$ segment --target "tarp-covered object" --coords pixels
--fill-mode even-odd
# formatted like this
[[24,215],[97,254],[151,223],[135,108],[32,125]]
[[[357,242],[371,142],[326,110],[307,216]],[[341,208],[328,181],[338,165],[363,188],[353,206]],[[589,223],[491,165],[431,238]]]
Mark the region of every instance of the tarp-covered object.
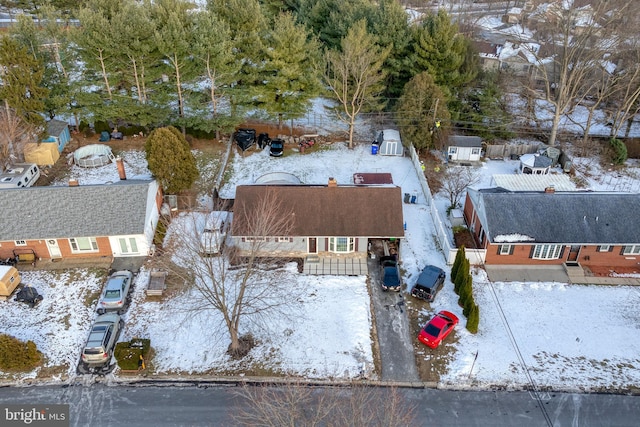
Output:
[[243,151],[255,144],[256,140],[256,131],[253,129],[241,129],[243,128],[237,130],[234,136],[234,139],[238,145]]
[[58,151],[58,144],[53,142],[49,143],[43,143],[38,144],[36,143],[26,143],[23,151],[24,153],[25,162],[30,163],[34,163],[40,166],[52,166],[59,159],[60,155]]

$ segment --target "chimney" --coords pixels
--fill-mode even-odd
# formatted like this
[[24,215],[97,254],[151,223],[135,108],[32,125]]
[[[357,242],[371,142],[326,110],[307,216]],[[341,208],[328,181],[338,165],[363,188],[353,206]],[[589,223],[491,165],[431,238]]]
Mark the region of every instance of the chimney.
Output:
[[77,179],[69,179],[69,180],[68,184],[70,188],[71,187],[79,186],[79,183]]
[[328,187],[337,187],[337,181],[334,177],[330,177],[328,181]]
[[545,193],[549,194],[553,194],[555,193],[555,189],[554,186],[549,186],[545,188]]
[[116,157],[115,161],[116,163],[117,168],[120,180],[126,180],[126,174],[123,161],[121,157]]

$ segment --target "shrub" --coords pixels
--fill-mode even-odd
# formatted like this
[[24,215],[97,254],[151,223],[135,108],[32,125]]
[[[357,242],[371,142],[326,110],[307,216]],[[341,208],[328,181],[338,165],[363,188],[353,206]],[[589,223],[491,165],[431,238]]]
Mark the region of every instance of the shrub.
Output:
[[123,370],[138,370],[140,366],[141,355],[147,361],[151,348],[149,339],[135,338],[128,342],[123,342],[117,343],[114,353],[119,367]]
[[613,149],[612,162],[617,165],[621,165],[627,160],[628,156],[627,148],[625,144],[620,140],[613,137],[610,141],[611,148]]
[[460,289],[463,285],[466,279],[470,272],[470,265],[469,261],[465,257],[462,261],[460,266],[457,271],[455,277],[451,277],[454,284],[454,291],[460,295]]
[[479,306],[474,303],[470,309],[469,315],[467,320],[466,329],[473,334],[475,334],[478,332],[479,322]]
[[459,297],[458,304],[464,308],[468,307],[469,303],[473,302],[472,283],[471,275],[467,275],[467,277],[463,279],[459,287]]
[[111,133],[111,128],[107,122],[105,121],[96,121],[94,124],[94,129],[97,134],[99,134],[103,131],[107,131],[107,132]]
[[[462,246],[457,250],[456,256],[451,270],[451,280],[453,281],[462,262],[463,258],[465,258],[465,248],[466,247]],[[454,281],[454,288],[455,289],[457,294],[456,286]]]
[[37,350],[36,344],[32,341],[23,342],[12,336],[4,334],[0,334],[0,369],[9,372],[27,372],[32,370],[38,366],[43,360],[42,353]]

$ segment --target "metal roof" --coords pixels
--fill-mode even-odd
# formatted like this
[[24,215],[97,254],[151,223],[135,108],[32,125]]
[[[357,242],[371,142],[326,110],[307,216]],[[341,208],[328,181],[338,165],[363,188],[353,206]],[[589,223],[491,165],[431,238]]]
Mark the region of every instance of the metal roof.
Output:
[[564,174],[548,174],[544,175],[526,174],[496,174],[491,177],[495,186],[511,191],[543,191],[549,187],[553,187],[555,191],[578,191],[577,187],[571,180],[569,176]]

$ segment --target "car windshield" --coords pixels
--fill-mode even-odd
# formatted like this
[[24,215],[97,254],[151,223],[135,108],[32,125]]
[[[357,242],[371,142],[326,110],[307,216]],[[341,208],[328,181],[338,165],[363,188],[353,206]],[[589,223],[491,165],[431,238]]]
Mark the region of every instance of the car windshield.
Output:
[[120,297],[120,291],[118,290],[107,290],[105,293],[105,298],[108,299],[116,299]]
[[426,333],[427,334],[431,336],[436,337],[438,336],[440,332],[440,328],[439,328],[434,325],[430,323],[425,326],[424,330]]

